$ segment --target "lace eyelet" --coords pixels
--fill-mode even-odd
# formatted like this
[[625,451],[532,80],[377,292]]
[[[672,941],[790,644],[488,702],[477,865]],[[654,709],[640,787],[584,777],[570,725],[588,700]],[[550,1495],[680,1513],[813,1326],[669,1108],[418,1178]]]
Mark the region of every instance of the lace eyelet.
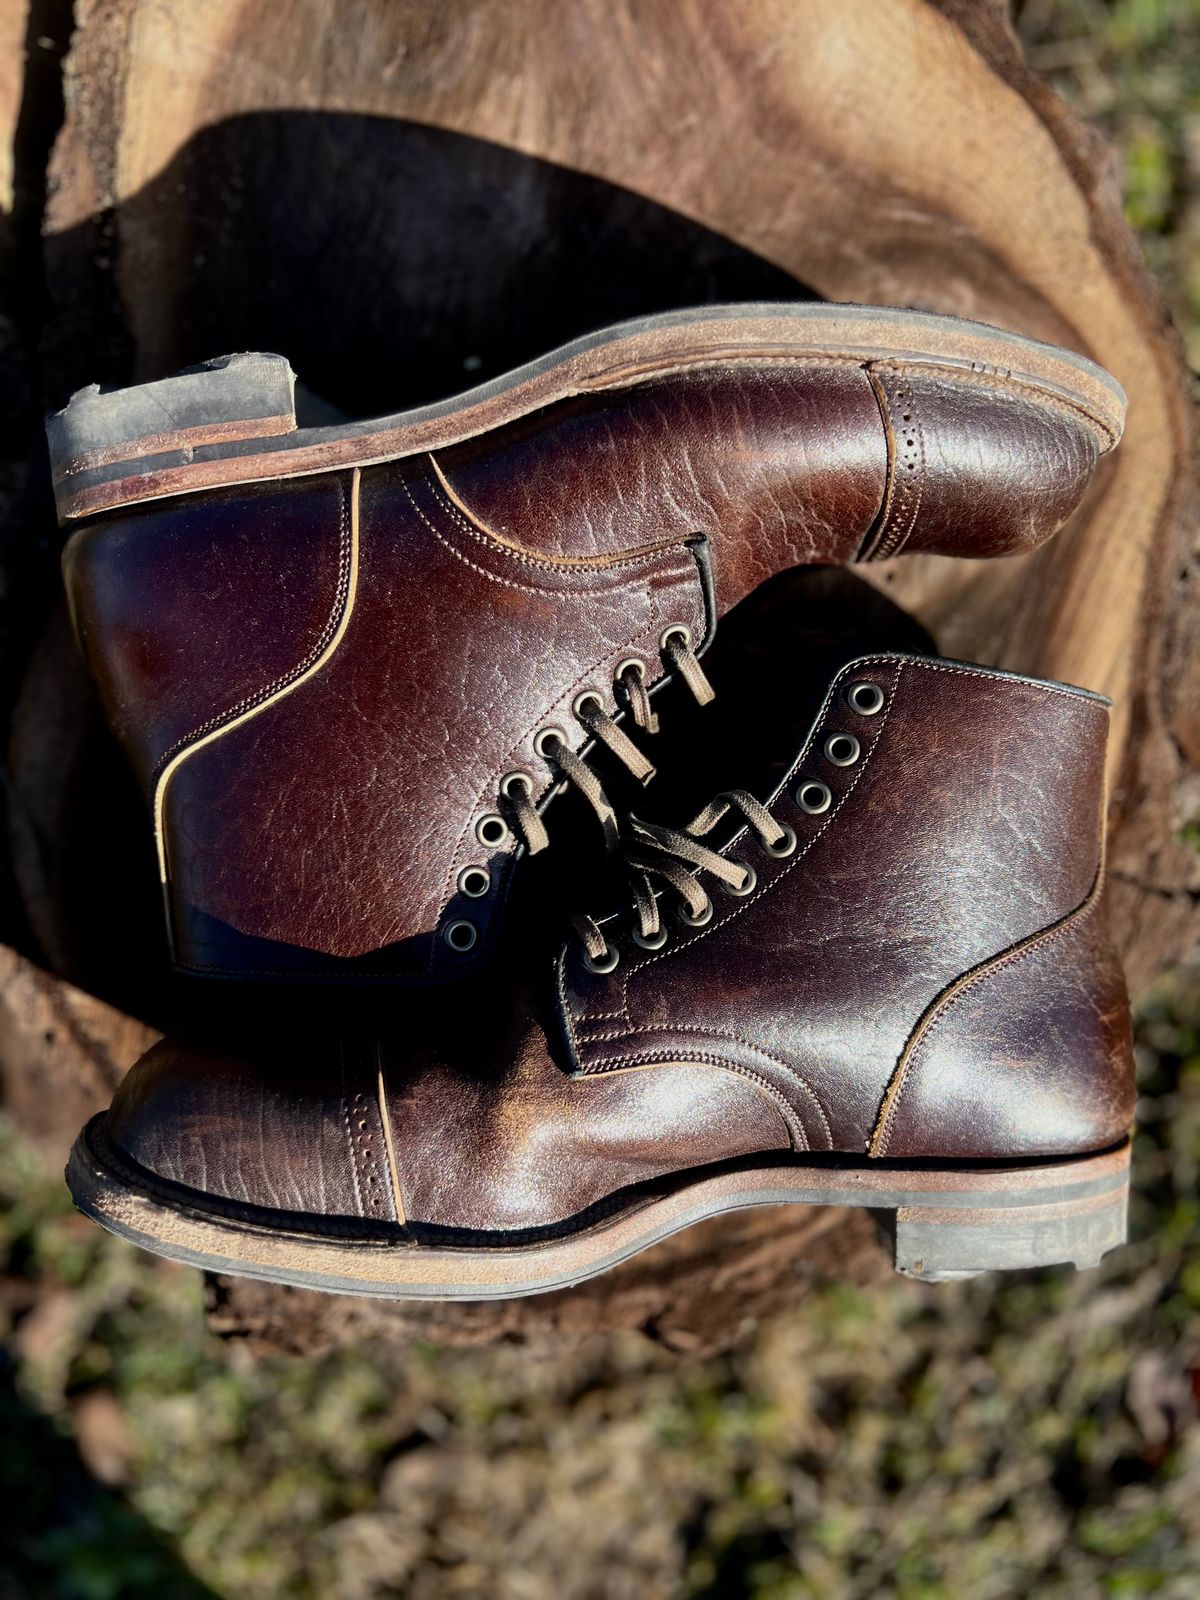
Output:
[[601,695],[596,690],[585,690],[576,696],[572,707],[573,715],[582,722],[585,709],[589,704],[594,704],[599,711],[603,712],[605,708],[604,701]]
[[692,634],[690,629],[686,624],[679,623],[670,626],[664,630],[660,636],[660,650],[665,650],[672,638],[677,636],[681,638],[685,649],[690,648],[692,641]]
[[532,796],[534,789],[534,784],[530,774],[521,770],[516,770],[506,773],[500,780],[498,786],[500,794],[506,798],[510,796],[513,787],[522,787],[528,795]]
[[635,657],[626,657],[617,667],[613,675],[615,682],[619,682],[627,672],[634,672],[642,681],[646,679],[648,670],[646,664],[642,659]]
[[752,866],[740,862],[733,862],[729,864],[742,866],[747,876],[741,886],[736,886],[729,884],[721,884],[724,891],[731,896],[738,898],[750,895],[755,889],[758,883],[757,874]]
[[857,762],[861,754],[861,746],[859,740],[853,735],[838,732],[832,734],[826,739],[823,749],[824,756],[833,765],[844,768],[851,766]]
[[795,832],[790,826],[784,825],[784,839],[777,845],[772,846],[760,840],[760,847],[767,855],[777,859],[783,859],[790,856],[795,850],[797,845],[797,836]]
[[457,919],[447,924],[443,932],[443,938],[448,947],[457,954],[465,954],[475,946],[478,938],[477,929],[473,923],[465,919]]
[[660,925],[657,935],[649,938],[642,935],[640,929],[635,929],[632,935],[634,942],[643,949],[650,951],[660,950],[668,941],[668,931],[665,926]]
[[475,865],[465,867],[459,874],[457,881],[459,892],[470,899],[482,899],[489,893],[491,886],[491,874],[486,868]]
[[510,836],[510,831],[503,817],[496,813],[488,813],[478,819],[475,830],[479,843],[489,848],[497,848],[506,842]]
[[582,955],[582,962],[586,969],[597,975],[605,975],[613,972],[619,963],[620,955],[616,947],[610,944],[607,948],[605,955],[595,958],[591,957],[585,950]]
[[544,760],[552,759],[552,747],[557,744],[567,744],[566,738],[562,731],[556,727],[552,726],[541,729],[534,738],[533,745],[536,754]]
[[876,684],[869,681],[860,681],[850,685],[846,690],[845,699],[852,709],[860,715],[868,717],[876,715],[883,707],[885,700],[884,691]]
[[810,815],[819,815],[828,810],[832,802],[832,792],[826,785],[814,779],[801,784],[795,794],[796,803],[801,810]]
[[701,913],[693,917],[685,905],[677,913],[678,920],[686,926],[692,928],[698,928],[706,926],[712,920],[714,913],[713,906],[710,899]]

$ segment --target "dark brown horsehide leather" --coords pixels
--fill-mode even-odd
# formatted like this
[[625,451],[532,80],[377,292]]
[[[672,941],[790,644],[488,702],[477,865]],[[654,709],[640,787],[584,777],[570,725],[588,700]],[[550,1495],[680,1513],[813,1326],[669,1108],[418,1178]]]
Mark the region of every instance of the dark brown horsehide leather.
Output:
[[[1047,537],[1077,505],[1105,441],[1084,415],[990,374],[835,361],[719,363],[556,404],[450,448],[359,468],[176,495],[87,518],[67,544],[65,571],[75,623],[110,721],[132,758],[151,806],[176,963],[197,973],[268,977],[436,980],[468,974],[495,943],[518,847],[500,785],[507,774],[523,774],[540,805],[563,779],[538,736],[549,727],[585,753],[591,737],[576,715],[579,696],[591,691],[611,715],[627,710],[613,683],[631,661],[651,685],[664,679],[663,639],[681,628],[699,650],[721,614],[761,581],[795,563],[840,563],[916,550],[985,557],[1026,549]],[[825,1137],[821,1119],[798,1109],[808,1138]],[[622,722],[653,761],[653,738]],[[744,1099],[744,1087],[726,1082],[720,1094]]]
[[617,904],[599,923],[614,968],[593,972],[574,936],[555,957],[486,979],[469,1004],[443,993],[418,996],[389,1036],[277,1046],[252,1062],[181,1044],[160,1044],[126,1079],[105,1122],[105,1139],[143,1187],[228,1216],[268,1215],[337,1233],[403,1224],[413,1240],[554,1227],[643,1180],[773,1151],[948,1162],[1080,1155],[1120,1143],[1132,1117],[1131,1043],[1125,990],[1105,924],[1102,894],[1106,701],[1076,689],[934,658],[887,652],[853,659],[832,677],[807,736],[794,741],[774,792],[762,792],[774,828],[795,845],[769,854],[750,826],[708,836],[725,862],[751,869],[732,892],[700,869],[712,917],[688,926],[669,886],[658,900],[668,938],[659,950],[637,944],[633,912]]

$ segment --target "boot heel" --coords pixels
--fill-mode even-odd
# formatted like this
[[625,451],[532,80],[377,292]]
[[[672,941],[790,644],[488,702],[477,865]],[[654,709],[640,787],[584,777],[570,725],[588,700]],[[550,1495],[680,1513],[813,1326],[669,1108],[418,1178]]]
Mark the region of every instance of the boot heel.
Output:
[[[75,394],[63,410],[47,418],[47,434],[56,501],[60,520],[163,493],[158,477],[162,472],[224,455],[254,453],[258,443],[296,431],[295,378],[287,358],[275,354],[249,353],[224,357],[166,379],[126,389],[105,391],[94,385]],[[138,479],[147,480],[139,493]]]
[[983,1272],[1071,1264],[1082,1270],[1097,1266],[1106,1253],[1127,1242],[1128,1179],[1119,1189],[1084,1199],[994,1208],[938,1209],[911,1206],[898,1208],[894,1214],[894,1262],[898,1272],[929,1282],[971,1277]]

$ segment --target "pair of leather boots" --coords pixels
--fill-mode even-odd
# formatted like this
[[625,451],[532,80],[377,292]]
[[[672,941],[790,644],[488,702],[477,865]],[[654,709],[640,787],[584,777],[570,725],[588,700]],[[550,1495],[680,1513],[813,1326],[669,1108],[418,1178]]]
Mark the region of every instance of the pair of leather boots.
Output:
[[[1059,1261],[1089,1265],[1124,1238],[1133,1078],[1127,998],[1102,913],[1106,700],[1085,690],[946,659],[896,626],[822,626],[835,601],[818,597],[798,627],[784,569],[873,561],[913,551],[988,558],[1033,548],[1068,517],[1123,426],[1124,394],[1107,373],[1073,353],[958,319],[885,308],[754,304],[651,317],[591,336],[456,399],[381,420],[310,425],[285,359],[243,354],[124,392],[83,391],[48,424],[72,615],[109,719],[145,787],[174,962],[219,998],[245,996],[224,1044],[168,1039],[145,1056],[77,1142],[67,1173],[76,1204],[106,1227],[166,1256],[216,1270],[368,1295],[485,1298],[556,1288],[597,1273],[692,1222],[738,1206],[790,1202],[869,1206],[890,1224],[898,1269],[931,1279]],[[707,655],[720,617],[735,608],[728,650]]]

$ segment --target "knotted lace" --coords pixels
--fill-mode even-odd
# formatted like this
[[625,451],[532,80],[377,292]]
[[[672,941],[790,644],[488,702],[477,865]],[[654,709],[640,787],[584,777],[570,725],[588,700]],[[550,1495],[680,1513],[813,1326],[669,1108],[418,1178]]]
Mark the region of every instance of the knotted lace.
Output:
[[[637,924],[634,937],[644,948],[659,949],[668,936],[662,919],[659,883],[675,893],[681,903],[680,920],[692,927],[704,926],[713,916],[713,903],[700,878],[707,873],[735,895],[749,895],[758,880],[753,867],[727,858],[701,841],[732,812],[738,814],[764,850],[776,855],[787,855],[795,845],[795,833],[773,817],[766,807],[746,790],[729,790],[720,794],[682,831],[630,818],[631,835],[622,843],[619,854],[626,871]],[[587,963],[596,971],[612,971],[618,956],[596,919],[583,915],[572,918],[572,925],[581,942]]]
[[[561,779],[573,786],[586,800],[600,823],[608,851],[615,854],[621,842],[619,819],[598,775],[555,729],[542,734],[540,753]],[[655,774],[654,765],[605,709],[599,694],[592,692],[581,695],[575,702],[574,715],[584,728],[639,782],[646,785]],[[500,788],[510,823],[531,856],[540,852],[550,843],[545,823],[533,800],[534,781],[524,772],[513,772],[502,780]],[[665,666],[684,683],[697,703],[704,706],[715,696],[683,627],[668,630],[660,647]],[[635,726],[650,734],[658,732],[658,718],[652,711],[642,662],[630,660],[618,672],[614,681],[617,697],[624,700]]]

